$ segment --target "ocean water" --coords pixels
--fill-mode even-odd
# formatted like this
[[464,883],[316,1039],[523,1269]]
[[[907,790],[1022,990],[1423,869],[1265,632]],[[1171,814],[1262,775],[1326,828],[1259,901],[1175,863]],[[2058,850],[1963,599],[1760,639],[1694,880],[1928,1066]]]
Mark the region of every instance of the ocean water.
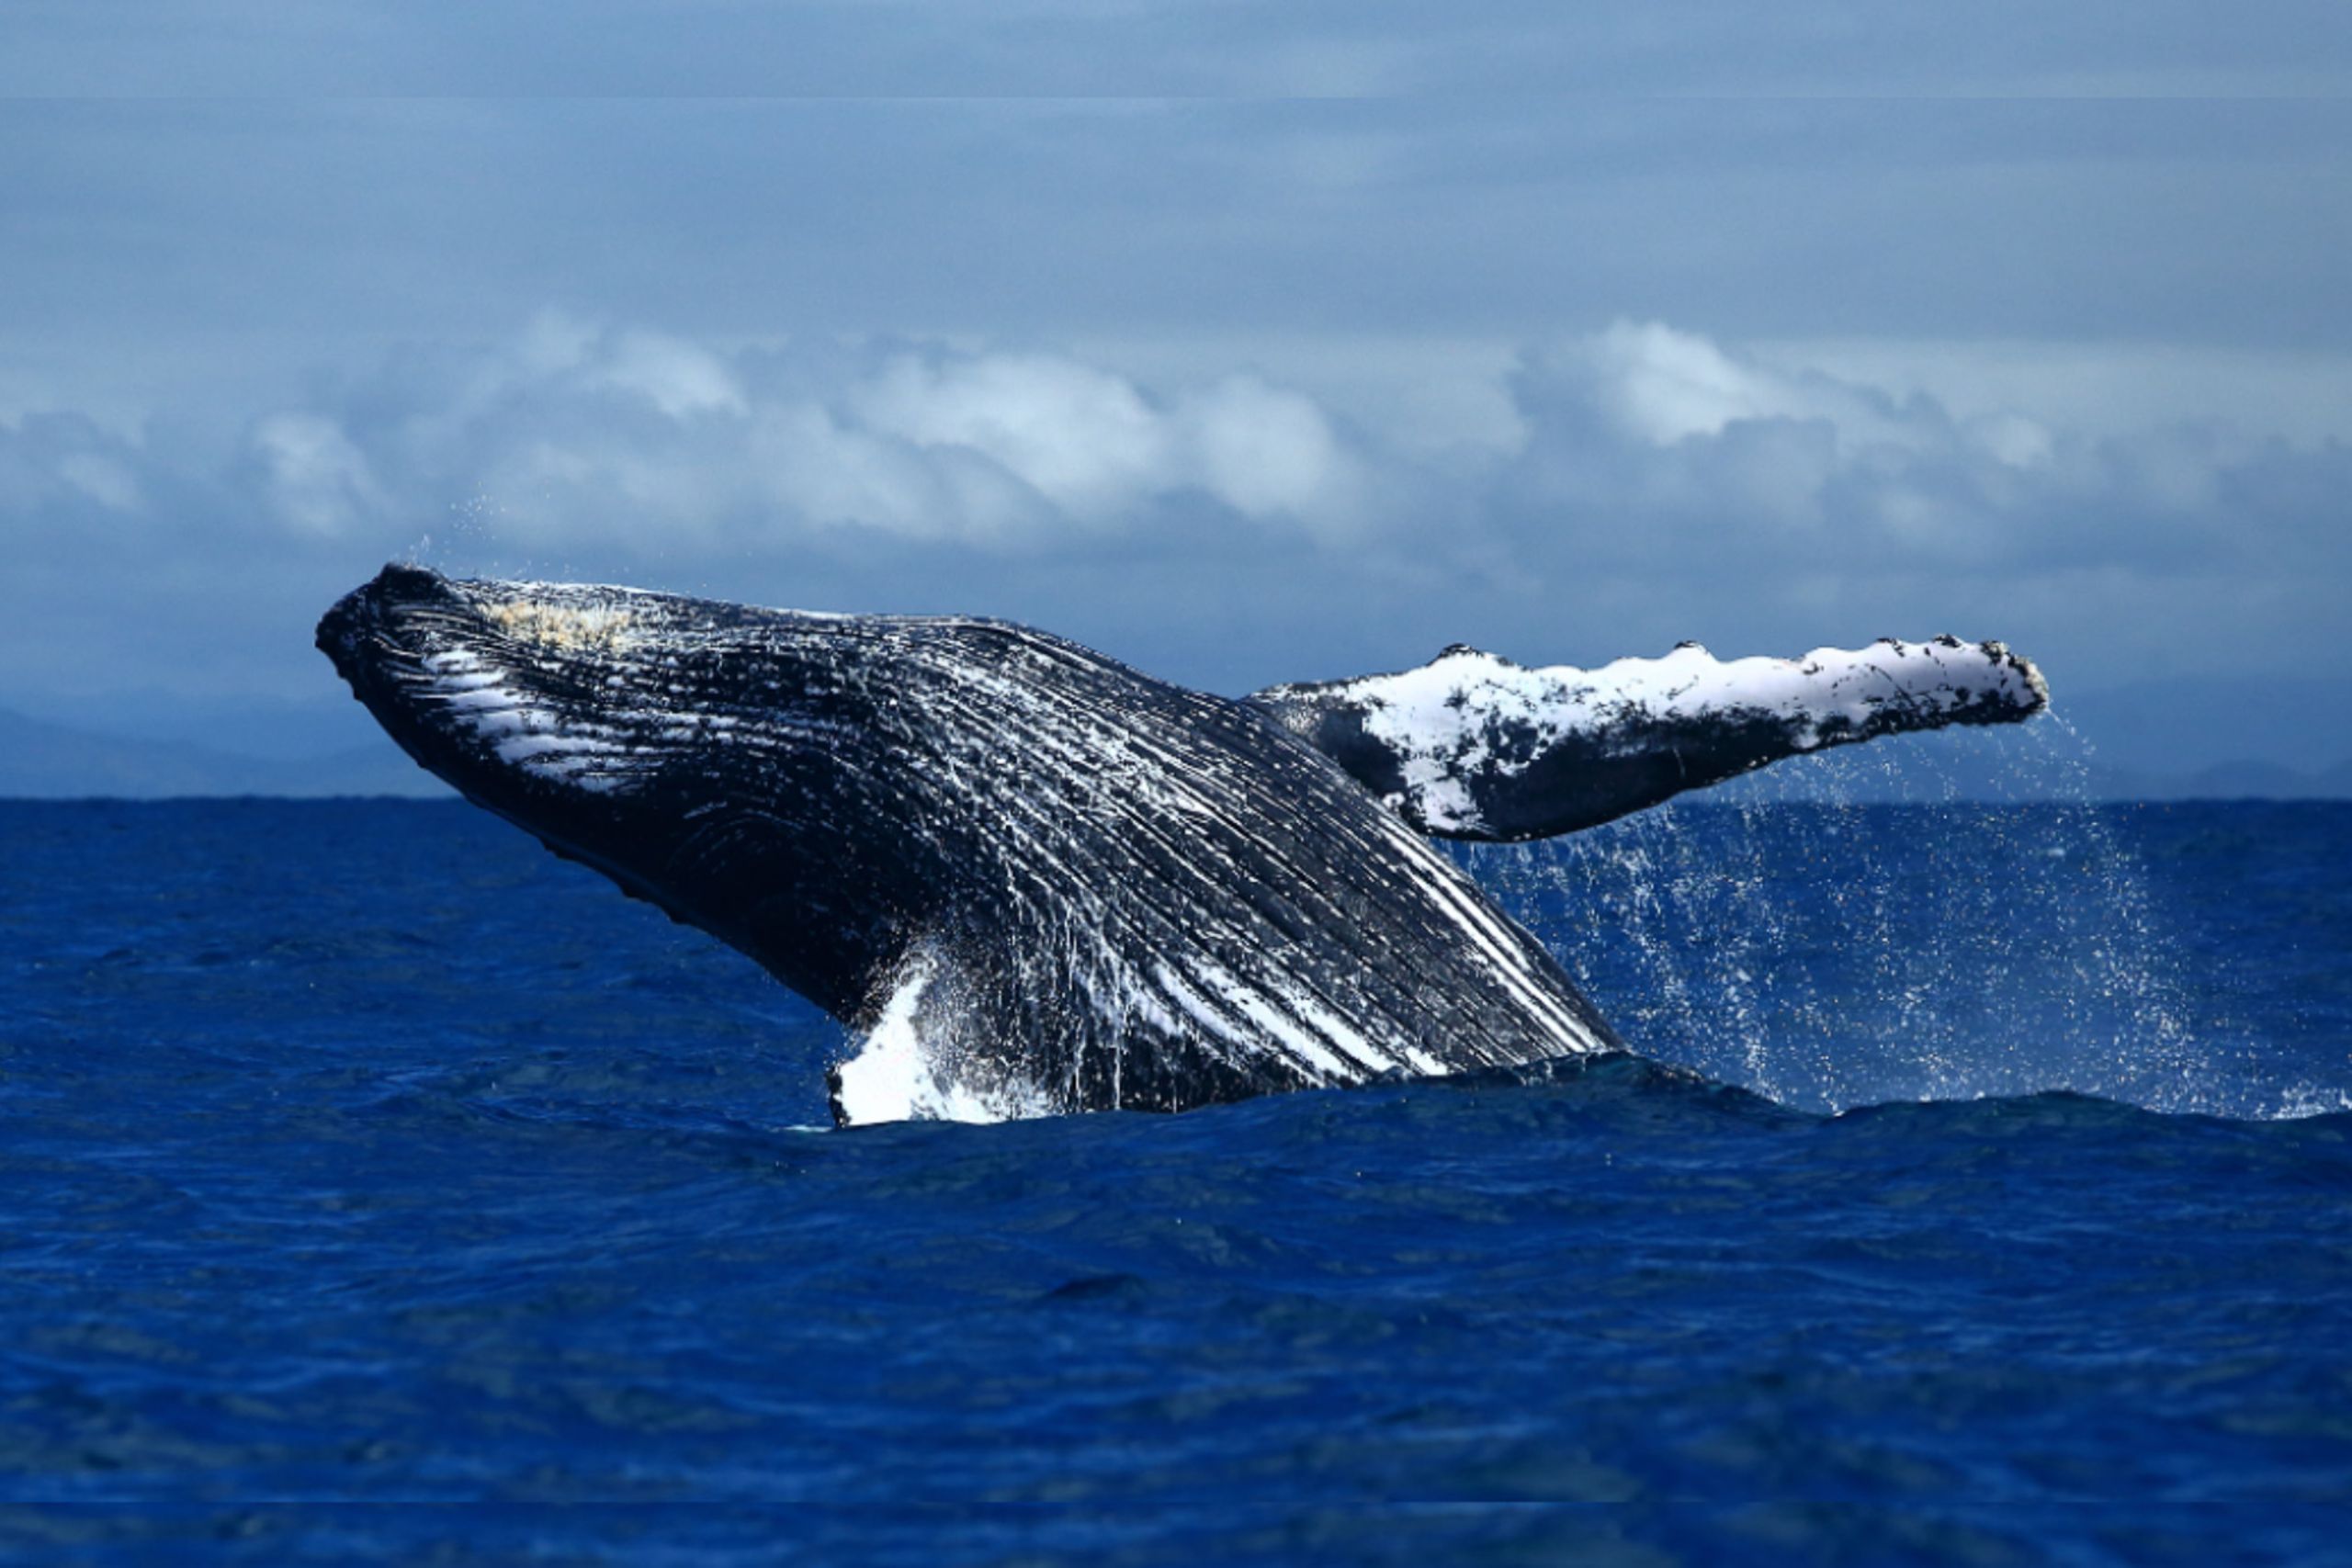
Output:
[[[2352,806],[1826,806],[1748,797],[1678,807],[1557,844],[1466,855],[1645,1054],[1547,1073],[1283,1097],[1188,1114],[829,1131],[821,1079],[839,1032],[745,961],[454,802],[0,803],[0,1554],[62,1561],[879,1562],[2346,1562],[2352,1536]],[[501,1503],[488,1511],[372,1507],[422,1500]]]

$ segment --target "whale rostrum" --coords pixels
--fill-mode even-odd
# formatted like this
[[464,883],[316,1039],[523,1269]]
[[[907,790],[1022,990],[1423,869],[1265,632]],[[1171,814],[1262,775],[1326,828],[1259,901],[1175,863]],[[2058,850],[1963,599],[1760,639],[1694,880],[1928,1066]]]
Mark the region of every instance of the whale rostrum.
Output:
[[339,602],[319,624],[318,644],[395,742],[469,798],[748,955],[848,1027],[854,1052],[831,1073],[833,1115],[844,1124],[930,1116],[976,1120],[1117,1108],[1173,1111],[1278,1090],[1509,1066],[1620,1047],[1615,1035],[1545,949],[1495,906],[1426,836],[1517,840],[1576,829],[1787,755],[1905,729],[2024,719],[2048,701],[2039,673],[1998,644],[1883,642],[1857,652],[1718,663],[1695,648],[1591,671],[1531,670],[1459,648],[1420,671],[1223,698],[1152,679],[1069,640],[999,620],[783,612],[606,586],[463,581],[397,564]]

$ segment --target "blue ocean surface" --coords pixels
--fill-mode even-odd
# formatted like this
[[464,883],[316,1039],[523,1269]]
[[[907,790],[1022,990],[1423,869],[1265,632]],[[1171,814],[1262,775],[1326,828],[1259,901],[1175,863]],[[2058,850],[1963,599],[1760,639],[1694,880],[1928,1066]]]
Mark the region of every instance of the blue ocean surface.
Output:
[[[1642,1055],[1510,1076],[1279,1097],[1191,1113],[830,1130],[822,1080],[841,1032],[745,961],[470,807],[446,802],[0,803],[0,1491],[3,1551],[42,1560],[769,1562],[794,1551],[885,1562],[2345,1562],[2352,1537],[2352,806],[1837,806],[1737,798],[1669,809],[1554,844],[1465,852],[1475,874],[1552,944]],[[457,1512],[362,1505],[433,1499],[509,1505]]]

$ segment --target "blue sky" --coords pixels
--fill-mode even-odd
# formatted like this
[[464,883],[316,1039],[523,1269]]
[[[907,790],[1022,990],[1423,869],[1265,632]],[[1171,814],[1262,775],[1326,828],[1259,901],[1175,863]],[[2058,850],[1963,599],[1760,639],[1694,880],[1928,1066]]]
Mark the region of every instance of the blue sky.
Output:
[[2002,636],[2042,660],[2061,694],[2185,677],[2352,683],[2341,627],[2352,569],[2352,28],[2321,5],[2085,5],[1547,7],[1114,3],[310,5],[17,2],[0,19],[0,704],[139,727],[167,707],[345,713],[308,628],[324,604],[395,555],[464,571],[598,577],[783,604],[1008,615],[1065,631],[1167,675],[1223,690],[1409,664],[1458,639],[1533,661],[1593,662],[1697,637],[1724,653],[1791,652],[1884,634]]

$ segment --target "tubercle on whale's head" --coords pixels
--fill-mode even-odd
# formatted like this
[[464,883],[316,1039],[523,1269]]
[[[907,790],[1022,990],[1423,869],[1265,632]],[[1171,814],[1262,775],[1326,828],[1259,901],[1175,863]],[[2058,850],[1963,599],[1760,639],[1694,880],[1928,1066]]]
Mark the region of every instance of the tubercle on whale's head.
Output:
[[316,644],[390,734],[422,764],[477,798],[509,784],[557,784],[582,794],[618,793],[660,752],[651,726],[628,722],[657,717],[655,661],[637,656],[670,627],[669,602],[624,590],[453,580],[422,567],[394,563],[332,607],[318,625]]
[[317,645],[374,717],[417,762],[492,809],[530,794],[598,795],[628,787],[628,770],[616,765],[627,753],[612,725],[592,716],[587,694],[617,678],[594,667],[613,654],[636,620],[627,610],[544,598],[512,583],[466,583],[421,568],[392,563],[320,617]]
[[316,643],[389,733],[422,764],[487,806],[516,789],[539,795],[623,796],[688,763],[699,769],[737,740],[754,742],[768,762],[790,761],[801,739],[831,738],[811,716],[824,700],[825,629],[842,618],[741,607],[630,589],[585,584],[460,580],[398,562],[334,604],[318,625]]
[[678,618],[675,607],[686,602],[634,590],[587,585],[451,579],[428,568],[391,562],[372,580],[338,601],[320,621],[315,641],[348,680],[356,673],[352,660],[384,652],[419,652],[436,632],[445,637],[497,635],[516,645],[561,654],[624,651],[642,634]]

